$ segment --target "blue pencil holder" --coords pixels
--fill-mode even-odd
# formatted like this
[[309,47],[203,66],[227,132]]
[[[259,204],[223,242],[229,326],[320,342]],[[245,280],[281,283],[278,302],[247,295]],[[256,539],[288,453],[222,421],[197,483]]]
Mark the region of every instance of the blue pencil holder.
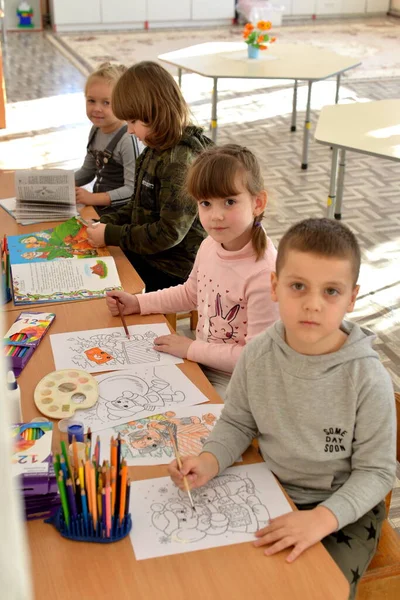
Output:
[[70,522],[68,527],[65,521],[63,511],[61,507],[53,516],[45,520],[45,523],[52,524],[60,533],[64,537],[71,540],[78,541],[100,543],[110,543],[118,541],[124,538],[130,533],[132,526],[131,513],[127,514],[120,524],[119,518],[112,517],[111,524],[110,537],[106,537],[106,533],[101,520],[96,521],[98,522],[95,530],[91,516],[89,516],[86,523],[81,513],[77,518],[70,517]]

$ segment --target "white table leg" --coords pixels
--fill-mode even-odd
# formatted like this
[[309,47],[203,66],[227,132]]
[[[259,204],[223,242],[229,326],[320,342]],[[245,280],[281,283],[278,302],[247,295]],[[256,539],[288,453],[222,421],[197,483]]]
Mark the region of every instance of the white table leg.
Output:
[[214,77],[213,82],[212,106],[211,127],[211,136],[213,141],[216,142],[217,134],[217,102],[218,98],[217,93],[217,83],[218,79]]
[[335,208],[336,196],[336,184],[337,168],[338,148],[334,147],[332,151],[331,167],[330,182],[329,193],[327,201],[327,212],[326,214],[327,218],[333,218]]
[[182,86],[182,68],[178,67],[178,84],[181,89]]
[[337,76],[336,90],[335,99],[335,104],[338,104],[339,100],[340,83],[341,79],[341,74],[340,72]]
[[311,127],[310,117],[311,107],[311,99],[312,83],[310,80],[308,83],[308,93],[306,114],[304,130],[303,141],[303,149],[301,169],[306,170],[308,167],[308,157],[309,135],[309,131]]
[[346,149],[340,149],[339,162],[338,176],[337,187],[337,194],[335,206],[334,215],[335,219],[341,220],[341,214],[344,183],[345,169]]
[[290,131],[292,132],[296,131],[296,127],[297,107],[297,98],[298,84],[298,80],[295,80],[294,83],[293,97],[292,116],[291,128]]

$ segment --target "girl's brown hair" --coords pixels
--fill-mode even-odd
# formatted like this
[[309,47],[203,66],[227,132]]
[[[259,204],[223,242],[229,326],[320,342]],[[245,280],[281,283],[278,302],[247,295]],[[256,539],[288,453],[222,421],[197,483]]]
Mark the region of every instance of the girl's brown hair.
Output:
[[102,79],[114,85],[115,85],[121,76],[125,73],[127,69],[124,65],[120,64],[113,64],[109,62],[106,62],[101,64],[97,70],[91,73],[88,77],[86,81],[85,88],[85,97],[87,95],[88,88],[94,79]]
[[[186,191],[197,201],[215,198],[226,198],[237,195],[241,191],[237,188],[238,176],[239,176],[245,188],[252,196],[256,196],[265,189],[259,163],[253,153],[246,148],[235,144],[229,144],[224,146],[214,147],[205,151],[197,157],[189,168],[186,178]],[[264,212],[254,217],[252,233],[252,244],[258,260],[264,255],[267,245],[267,238],[261,223]]]
[[167,149],[177,145],[182,136],[183,132],[189,121],[189,110],[178,86],[171,74],[158,64],[150,61],[144,61],[131,66],[119,80],[113,91],[112,101],[113,111],[116,117],[121,120],[130,121],[138,120],[150,127],[150,132],[145,140],[147,146],[161,150]]

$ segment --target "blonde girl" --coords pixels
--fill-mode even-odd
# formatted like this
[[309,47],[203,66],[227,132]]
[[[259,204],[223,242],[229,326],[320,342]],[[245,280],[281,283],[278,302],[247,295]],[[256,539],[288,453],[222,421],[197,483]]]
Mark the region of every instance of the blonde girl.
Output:
[[[126,69],[123,65],[104,63],[88,77],[85,88],[86,108],[87,116],[93,125],[90,132],[87,148],[87,153],[82,167],[75,173],[76,193],[76,203],[95,206],[99,215],[116,210],[130,200],[134,190],[135,168],[135,162],[143,147],[134,136],[128,133],[126,123],[115,116],[111,104],[113,88]],[[81,187],[95,180],[92,193]]]
[[157,350],[195,361],[201,364],[210,380],[222,396],[237,361],[246,343],[278,319],[277,305],[272,302],[270,292],[270,277],[275,268],[276,250],[261,224],[267,199],[258,161],[249,149],[236,145],[227,145],[208,150],[199,156],[189,169],[186,180],[186,191],[196,202],[201,223],[209,236],[200,246],[192,272],[185,284],[153,293],[135,296],[122,291],[115,291],[107,297],[107,304],[113,316],[118,314],[116,302],[112,296],[117,296],[124,306],[124,314],[170,313],[198,309],[199,317],[195,340],[176,334],[158,337],[154,342]]

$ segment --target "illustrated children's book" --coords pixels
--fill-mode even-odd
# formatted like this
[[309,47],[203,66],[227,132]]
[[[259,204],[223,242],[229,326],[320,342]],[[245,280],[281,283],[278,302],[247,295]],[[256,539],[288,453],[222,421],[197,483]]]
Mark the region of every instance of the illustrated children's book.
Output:
[[[65,220],[77,214],[77,207],[75,197],[75,182],[73,170],[57,169],[44,169],[42,170],[15,170],[15,183],[16,195],[15,204],[10,211],[19,223],[28,224],[33,220],[37,222]],[[5,205],[6,210],[10,209]]]
[[107,290],[122,289],[114,260],[106,248],[93,248],[88,241],[87,227],[76,218],[72,218],[52,229],[29,234],[8,237],[12,279],[15,304],[45,303],[52,301],[80,300],[90,298],[104,297]]

